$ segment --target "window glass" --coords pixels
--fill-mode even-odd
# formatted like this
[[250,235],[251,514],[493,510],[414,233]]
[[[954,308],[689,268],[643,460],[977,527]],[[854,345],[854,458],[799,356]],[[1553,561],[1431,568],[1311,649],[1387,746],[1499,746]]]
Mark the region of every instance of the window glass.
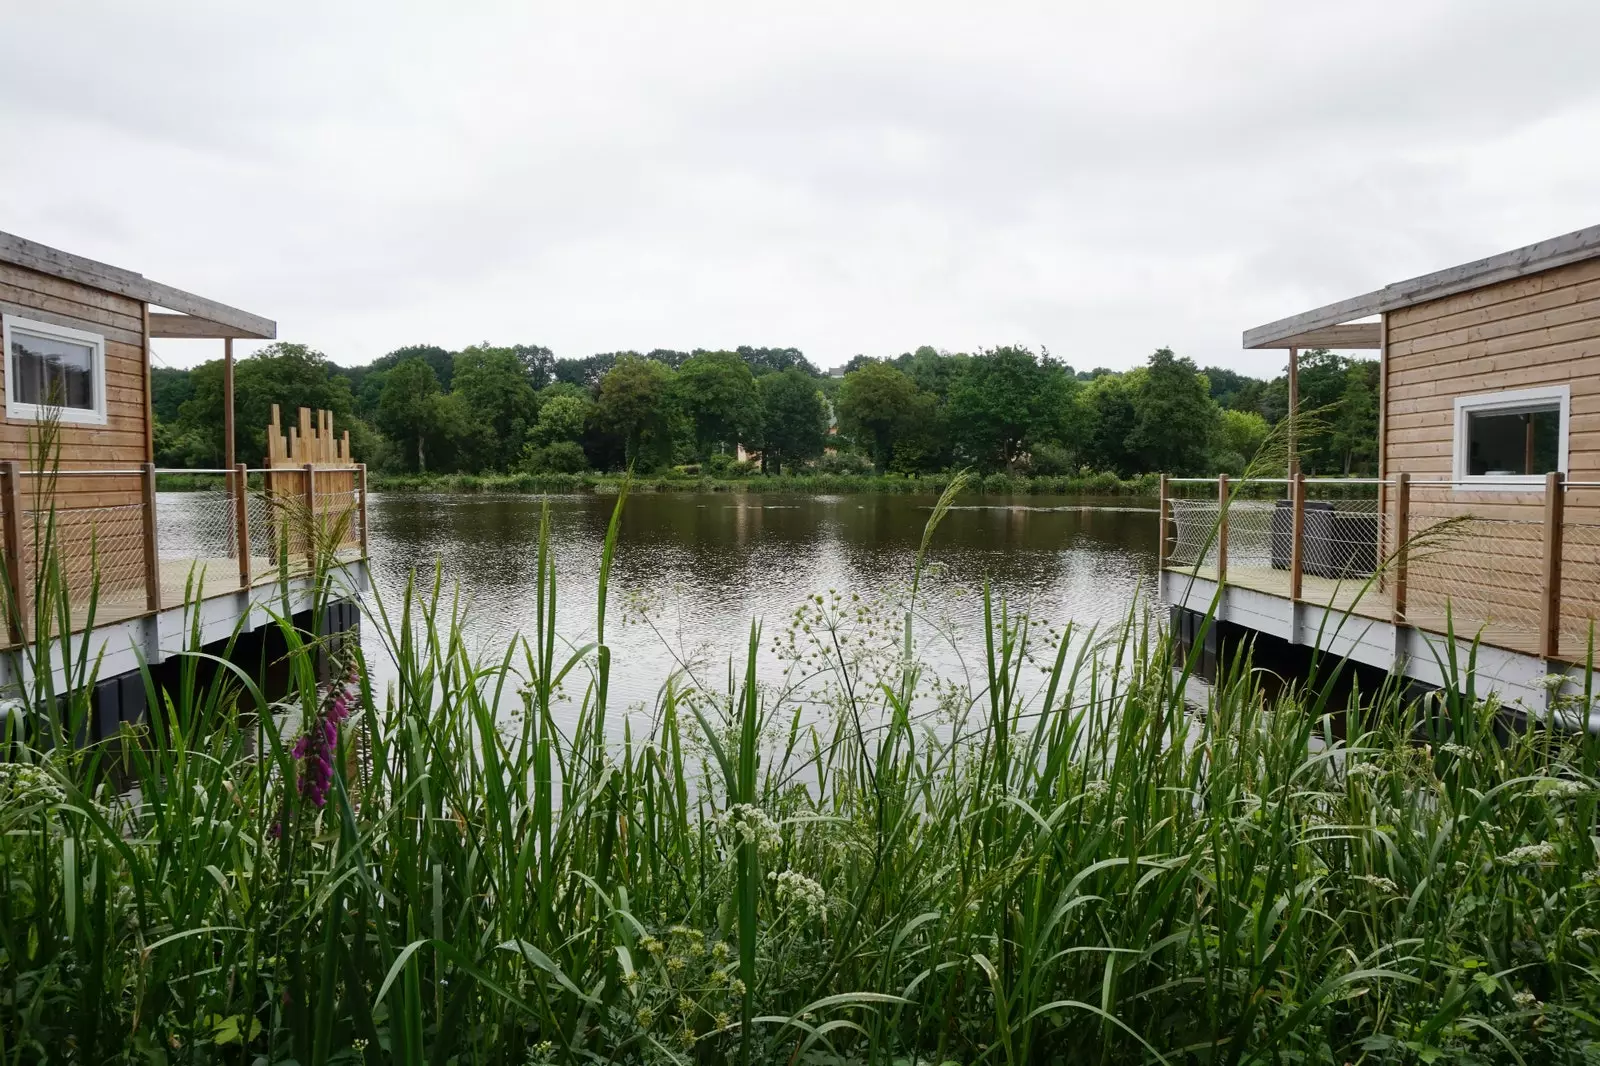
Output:
[[1506,476],[1542,475],[1559,469],[1560,405],[1551,405],[1512,411],[1474,411],[1467,414],[1468,475]]
[[12,348],[9,372],[14,375],[13,398],[19,403],[94,411],[94,348],[89,345],[59,338],[38,336],[14,328],[11,333]]

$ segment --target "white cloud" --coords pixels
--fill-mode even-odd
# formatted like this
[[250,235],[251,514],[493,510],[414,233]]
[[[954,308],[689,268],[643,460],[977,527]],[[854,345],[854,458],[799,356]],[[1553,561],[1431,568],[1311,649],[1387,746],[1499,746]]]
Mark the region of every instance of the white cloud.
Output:
[[[1129,366],[1163,343],[1204,362],[1265,372],[1276,357],[1238,350],[1241,329],[1405,277],[1594,223],[1600,78],[1589,54],[1600,12],[1590,3],[1360,2],[1335,4],[925,5],[684,6],[278,5],[249,12],[220,4],[37,5],[9,14],[0,43],[0,126],[27,149],[0,152],[1,227],[277,318],[281,334],[357,363],[404,343],[543,342],[565,356],[624,348],[795,344],[823,365],[930,343],[955,350],[1015,341],[1045,346],[1077,366]],[[164,344],[169,362],[207,358],[207,346]]]

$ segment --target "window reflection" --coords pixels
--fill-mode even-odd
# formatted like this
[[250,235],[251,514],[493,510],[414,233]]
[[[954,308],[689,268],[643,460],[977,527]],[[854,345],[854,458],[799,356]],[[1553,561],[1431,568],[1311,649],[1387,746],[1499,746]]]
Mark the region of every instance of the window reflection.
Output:
[[13,330],[10,372],[14,375],[13,398],[18,402],[44,406],[94,410],[94,354],[91,346],[55,338],[36,336]]

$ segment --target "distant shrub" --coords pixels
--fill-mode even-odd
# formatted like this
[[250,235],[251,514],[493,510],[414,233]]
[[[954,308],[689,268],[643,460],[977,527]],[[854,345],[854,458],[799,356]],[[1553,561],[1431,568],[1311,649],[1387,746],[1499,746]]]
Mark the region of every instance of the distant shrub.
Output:
[[848,452],[831,452],[823,455],[816,463],[818,473],[833,475],[863,475],[871,473],[873,469],[871,461],[858,453]]
[[1026,462],[1026,473],[1035,476],[1058,476],[1072,473],[1075,469],[1072,455],[1064,448],[1058,445],[1043,442],[1033,446]]
[[531,446],[524,452],[523,468],[531,473],[579,473],[588,468],[587,458],[581,446],[571,441],[558,441],[544,446]]

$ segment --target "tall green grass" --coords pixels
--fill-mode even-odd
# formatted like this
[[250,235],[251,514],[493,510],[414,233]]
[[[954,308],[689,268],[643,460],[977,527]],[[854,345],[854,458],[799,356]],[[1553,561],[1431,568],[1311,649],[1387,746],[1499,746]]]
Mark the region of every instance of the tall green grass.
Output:
[[[472,653],[456,600],[437,578],[373,603],[369,617],[394,679],[380,690],[358,651],[325,806],[308,799],[294,742],[342,696],[317,682],[317,645],[281,616],[294,686],[286,707],[271,706],[242,672],[160,693],[148,727],[114,745],[14,744],[0,779],[0,1063],[701,1063],[1592,1062],[1600,1051],[1600,863],[1596,852],[1597,750],[1593,738],[1540,729],[1510,730],[1464,674],[1448,697],[1413,701],[1391,686],[1334,706],[1335,669],[1267,695],[1247,656],[1230,658],[1213,687],[1190,699],[1190,657],[1136,613],[1116,633],[1049,633],[989,594],[976,649],[984,675],[973,687],[924,674],[912,626],[924,560],[955,485],[935,511],[900,616],[888,623],[844,591],[816,594],[776,633],[754,626],[721,680],[675,675],[642,715],[612,707],[605,607],[617,521],[605,541],[595,642],[570,646],[555,629],[559,589],[547,513],[539,534],[534,631],[488,661]],[[781,685],[758,681],[760,657],[776,654],[789,670]]]

